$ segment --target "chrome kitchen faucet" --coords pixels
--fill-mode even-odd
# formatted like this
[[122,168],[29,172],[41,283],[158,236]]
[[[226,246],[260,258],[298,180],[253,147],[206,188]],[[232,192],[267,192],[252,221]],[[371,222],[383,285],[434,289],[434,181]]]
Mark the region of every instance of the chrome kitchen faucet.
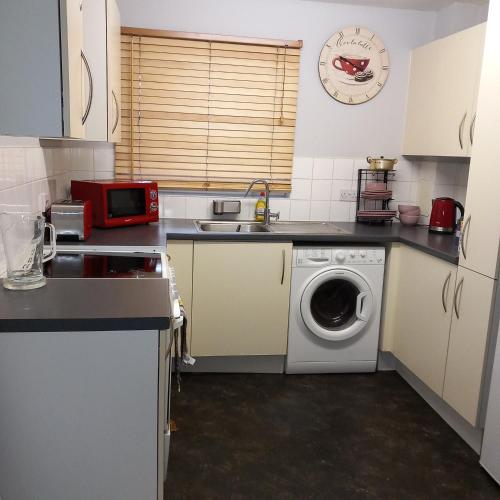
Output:
[[269,225],[271,217],[277,220],[279,219],[279,212],[275,213],[271,213],[269,206],[269,181],[265,179],[260,178],[258,179],[254,179],[250,184],[244,196],[246,198],[253,186],[258,183],[264,184],[265,188],[265,200],[264,221],[264,225]]

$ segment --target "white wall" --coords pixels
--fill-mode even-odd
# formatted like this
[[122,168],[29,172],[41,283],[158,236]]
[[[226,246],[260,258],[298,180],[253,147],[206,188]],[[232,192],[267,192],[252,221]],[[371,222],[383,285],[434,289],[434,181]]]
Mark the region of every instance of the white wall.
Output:
[[[375,156],[384,155],[388,157],[400,154],[402,139],[410,50],[433,39],[436,13],[429,12],[344,5],[314,1],[292,0],[143,0],[118,0],[123,25],[141,27],[233,35],[294,39],[302,39],[304,43],[301,60],[295,151],[296,156],[334,158]],[[391,67],[389,79],[379,95],[369,102],[358,106],[348,106],[337,102],[324,91],[318,76],[318,58],[324,42],[338,29],[353,24],[369,27],[378,33],[388,48]]]
[[435,38],[441,38],[481,23],[487,21],[488,9],[488,4],[484,5],[480,5],[469,3],[455,2],[450,5],[442,9],[437,13],[435,33]]

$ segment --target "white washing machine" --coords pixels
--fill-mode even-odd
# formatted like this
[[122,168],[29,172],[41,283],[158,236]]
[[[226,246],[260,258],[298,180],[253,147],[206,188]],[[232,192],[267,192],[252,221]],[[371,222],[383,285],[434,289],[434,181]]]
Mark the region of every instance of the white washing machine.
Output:
[[375,371],[377,360],[381,306],[384,275],[385,249],[378,247],[294,247],[293,251],[289,327],[286,373],[315,373],[366,372]]

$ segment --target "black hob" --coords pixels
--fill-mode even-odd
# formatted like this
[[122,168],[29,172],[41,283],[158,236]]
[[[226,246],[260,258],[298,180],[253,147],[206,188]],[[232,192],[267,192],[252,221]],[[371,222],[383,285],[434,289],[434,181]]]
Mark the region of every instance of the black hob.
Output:
[[162,263],[161,256],[157,254],[153,254],[83,253],[77,253],[63,252],[58,254],[51,260],[44,264],[44,275],[49,278],[127,278],[131,279],[138,278],[162,278]]

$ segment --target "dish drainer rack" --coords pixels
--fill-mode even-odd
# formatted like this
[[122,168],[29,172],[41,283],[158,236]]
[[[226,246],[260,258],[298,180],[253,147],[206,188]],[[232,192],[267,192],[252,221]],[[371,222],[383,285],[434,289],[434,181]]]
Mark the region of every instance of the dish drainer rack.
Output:
[[366,185],[370,183],[384,183],[387,191],[391,190],[390,183],[394,181],[396,172],[393,170],[358,169],[357,186],[356,215],[356,222],[372,224],[384,224],[388,222],[392,223],[393,219],[397,212],[391,209],[390,205],[393,200],[392,196],[385,199],[377,199],[372,197],[368,198],[364,198],[362,194],[366,189]]

